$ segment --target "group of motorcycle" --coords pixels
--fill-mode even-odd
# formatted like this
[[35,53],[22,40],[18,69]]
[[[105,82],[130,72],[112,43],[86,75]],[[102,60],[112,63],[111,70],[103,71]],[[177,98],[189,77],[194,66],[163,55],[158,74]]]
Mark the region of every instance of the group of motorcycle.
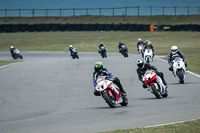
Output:
[[[128,47],[126,45],[122,45],[122,46],[119,50],[119,51],[126,59],[128,56]],[[105,46],[101,46],[98,51],[102,58],[107,58],[106,47]]]
[[138,53],[139,51],[139,54],[141,54],[145,62],[150,63],[150,61],[153,61],[153,50],[149,48],[144,49],[144,45],[142,42],[139,46],[138,50],[139,49]]

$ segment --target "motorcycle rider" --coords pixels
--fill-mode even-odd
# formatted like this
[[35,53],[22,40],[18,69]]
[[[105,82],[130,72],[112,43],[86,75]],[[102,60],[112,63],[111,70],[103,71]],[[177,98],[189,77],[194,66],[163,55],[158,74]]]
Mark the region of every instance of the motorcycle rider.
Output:
[[142,57],[143,57],[145,50],[146,49],[152,49],[153,54],[153,58],[154,58],[155,52],[154,48],[151,42],[152,41],[148,41],[146,45],[145,44],[144,49],[142,53],[143,54]]
[[101,47],[105,47],[105,46],[101,41],[98,47],[98,53],[102,52],[101,51]]
[[185,67],[187,67],[187,63],[185,58],[182,52],[183,51],[178,51],[178,47],[177,46],[173,46],[171,47],[171,51],[168,55],[168,58],[169,70],[173,72],[173,60],[177,57],[178,57],[182,58],[185,64]]
[[102,62],[99,61],[95,63],[94,68],[93,77],[94,91],[94,95],[96,96],[100,96],[99,92],[95,89],[97,83],[96,81],[99,75],[100,76],[107,76],[109,80],[112,80],[114,84],[116,84],[119,88],[122,93],[122,96],[125,97],[127,95],[125,90],[123,89],[122,84],[121,84],[119,79],[118,77],[114,77],[110,71],[103,67],[103,66]]
[[15,46],[10,46],[10,52],[13,58],[14,58],[14,50],[17,49],[13,47]]
[[143,80],[143,76],[147,70],[154,70],[157,75],[160,76],[161,80],[162,79],[164,85],[167,87],[167,83],[164,78],[164,75],[161,71],[160,73],[156,67],[144,62],[144,60],[142,59],[137,59],[136,63],[138,67],[136,71],[137,71],[138,77],[138,78],[143,84],[143,88],[147,88],[147,85],[143,82],[142,78]]
[[124,44],[127,48],[126,44],[125,44],[120,41],[119,40],[118,50],[119,48],[119,53],[123,52],[121,50],[121,49]]
[[141,38],[138,38],[137,47],[137,51],[139,51],[139,46],[140,44],[144,44],[144,43]]
[[72,49],[73,49],[75,48],[71,45],[69,45],[69,55],[72,55]]

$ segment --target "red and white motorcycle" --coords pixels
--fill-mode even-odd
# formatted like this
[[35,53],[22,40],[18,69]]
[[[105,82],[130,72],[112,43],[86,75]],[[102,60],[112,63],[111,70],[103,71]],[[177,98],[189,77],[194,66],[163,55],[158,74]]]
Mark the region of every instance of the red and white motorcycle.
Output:
[[23,57],[18,49],[16,49],[13,51],[14,53],[13,59],[17,59],[18,58],[23,59]]
[[162,97],[166,97],[168,96],[168,92],[165,85],[163,83],[162,79],[152,70],[147,70],[144,75],[143,78],[144,83],[148,86],[149,89],[148,90],[155,95],[156,98],[160,99]]
[[96,89],[104,99],[108,105],[112,108],[115,108],[117,104],[121,104],[123,106],[127,106],[128,102],[128,101],[127,97],[122,97],[122,95],[120,91],[119,87],[110,80],[109,81],[106,77],[108,76],[100,76],[97,78],[97,82]]

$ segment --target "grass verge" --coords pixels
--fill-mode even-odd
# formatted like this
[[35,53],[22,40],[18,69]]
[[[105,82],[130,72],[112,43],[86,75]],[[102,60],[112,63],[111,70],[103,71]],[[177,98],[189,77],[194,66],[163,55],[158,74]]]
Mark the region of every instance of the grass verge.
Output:
[[155,127],[147,128],[139,128],[123,130],[118,130],[107,132],[103,132],[106,133],[200,133],[200,119],[192,121],[191,121],[180,123],[169,125]]
[[113,24],[111,23],[118,24],[120,23],[125,24],[127,23],[132,24],[154,24],[159,25],[178,24],[200,24],[200,16],[196,15],[191,15],[189,16],[185,15],[169,16],[171,15],[164,16],[160,15],[154,16],[104,16],[86,15],[81,15],[83,16],[79,16],[59,17],[10,17],[4,18],[6,17],[0,18],[0,23],[3,24],[16,24],[20,23],[31,24],[37,23],[35,24],[48,23],[59,23],[63,24],[66,23],[73,24],[77,24],[81,23],[82,24],[86,24],[90,23],[93,24],[97,23],[104,24]]
[[0,61],[0,67],[8,64],[13,63],[20,62],[18,61]]

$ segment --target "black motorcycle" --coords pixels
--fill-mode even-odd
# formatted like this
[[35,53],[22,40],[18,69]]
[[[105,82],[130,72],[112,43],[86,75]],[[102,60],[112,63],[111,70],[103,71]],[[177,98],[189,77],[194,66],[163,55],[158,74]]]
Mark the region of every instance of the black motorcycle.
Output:
[[105,46],[101,46],[99,50],[100,55],[101,53],[102,58],[107,58],[106,47]]
[[75,59],[75,58],[79,59],[78,52],[75,48],[73,48],[71,54],[72,58]]
[[120,52],[125,58],[128,57],[128,47],[126,45],[122,45],[120,51]]

